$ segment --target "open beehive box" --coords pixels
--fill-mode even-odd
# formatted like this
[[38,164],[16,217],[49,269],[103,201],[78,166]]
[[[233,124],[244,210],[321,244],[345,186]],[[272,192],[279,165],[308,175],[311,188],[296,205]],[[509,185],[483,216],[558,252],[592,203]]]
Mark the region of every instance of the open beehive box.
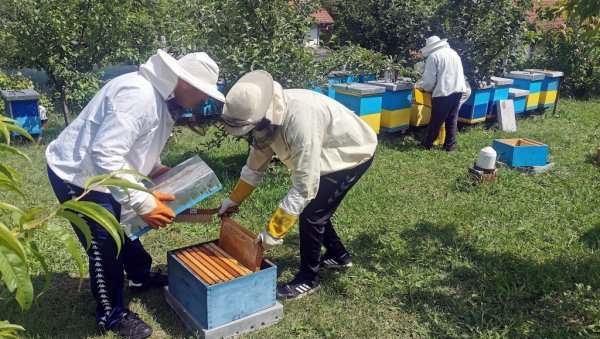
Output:
[[256,236],[230,218],[224,216],[219,239],[169,251],[167,260],[169,277],[168,292],[176,299],[183,309],[205,329],[212,329],[274,306],[276,302],[275,296],[276,284],[276,266],[262,257],[262,245],[254,243]]
[[548,160],[549,146],[537,141],[525,138],[520,138],[518,139],[494,139],[492,146],[497,153],[499,161],[513,167],[536,166],[543,166],[547,164]]

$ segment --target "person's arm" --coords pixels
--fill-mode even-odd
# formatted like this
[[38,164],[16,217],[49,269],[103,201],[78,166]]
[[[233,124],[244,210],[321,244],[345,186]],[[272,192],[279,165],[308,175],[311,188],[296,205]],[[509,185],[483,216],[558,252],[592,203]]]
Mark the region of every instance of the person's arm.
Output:
[[[98,130],[90,148],[90,158],[95,170],[96,174],[106,174],[123,169],[131,169],[124,158],[132,151],[131,147],[139,136],[147,132],[143,113],[135,110],[129,102],[136,102],[134,93],[124,91],[113,99],[112,103],[107,103],[103,119],[98,126]],[[109,190],[115,199],[121,204],[132,209],[137,210],[151,195],[142,191],[132,190],[126,191],[118,187],[108,186]],[[137,184],[141,184],[139,180],[133,175],[121,173],[117,176]]]
[[230,196],[221,203],[218,214],[221,215],[225,213],[228,208],[238,206],[249,196],[260,183],[264,177],[264,173],[269,165],[274,153],[270,148],[264,150],[260,150],[251,146],[249,155],[246,163],[241,170],[240,177]]
[[425,72],[424,70],[422,81],[423,79],[422,89],[427,92],[433,92],[437,81],[437,67],[434,58],[430,56],[427,60],[425,67]]
[[319,187],[321,167],[321,157],[323,134],[315,119],[304,117],[304,119],[299,119],[293,127],[289,129],[286,135],[286,140],[290,146],[291,160],[294,167],[292,170],[292,182],[293,186],[281,202],[272,217],[267,228],[268,233],[275,238],[282,239],[288,232],[310,201],[315,198]]

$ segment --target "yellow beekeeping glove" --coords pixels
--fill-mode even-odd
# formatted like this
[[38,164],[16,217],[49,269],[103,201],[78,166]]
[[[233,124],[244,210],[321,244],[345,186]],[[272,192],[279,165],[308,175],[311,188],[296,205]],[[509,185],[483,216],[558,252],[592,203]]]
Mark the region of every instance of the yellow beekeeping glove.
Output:
[[284,238],[288,231],[294,224],[298,218],[298,216],[289,214],[282,209],[278,207],[272,217],[267,228],[268,232],[276,238]]

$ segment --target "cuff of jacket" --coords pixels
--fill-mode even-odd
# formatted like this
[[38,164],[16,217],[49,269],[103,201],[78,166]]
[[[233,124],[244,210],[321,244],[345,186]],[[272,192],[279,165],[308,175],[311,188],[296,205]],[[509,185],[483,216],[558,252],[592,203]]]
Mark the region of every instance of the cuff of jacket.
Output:
[[256,187],[243,180],[244,179],[239,179],[229,198],[231,200],[239,205],[252,193],[255,188]]
[[285,236],[289,230],[294,224],[297,221],[298,217],[297,215],[293,215],[286,212],[282,208],[277,208],[271,219],[267,228],[268,232],[273,236],[280,239],[285,237]]

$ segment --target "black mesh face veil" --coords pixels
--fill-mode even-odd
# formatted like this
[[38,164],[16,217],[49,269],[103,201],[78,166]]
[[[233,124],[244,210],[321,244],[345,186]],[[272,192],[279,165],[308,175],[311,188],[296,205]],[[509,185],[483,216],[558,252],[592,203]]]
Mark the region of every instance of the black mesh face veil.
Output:
[[224,124],[232,128],[238,128],[247,126],[252,125],[256,126],[261,121],[257,122],[253,121],[240,120],[230,117],[226,115],[221,115],[221,118]]
[[268,148],[272,144],[275,139],[277,135],[278,130],[280,126],[272,124],[268,119],[264,119],[258,123],[253,131],[253,140],[252,145],[256,148],[261,150]]

